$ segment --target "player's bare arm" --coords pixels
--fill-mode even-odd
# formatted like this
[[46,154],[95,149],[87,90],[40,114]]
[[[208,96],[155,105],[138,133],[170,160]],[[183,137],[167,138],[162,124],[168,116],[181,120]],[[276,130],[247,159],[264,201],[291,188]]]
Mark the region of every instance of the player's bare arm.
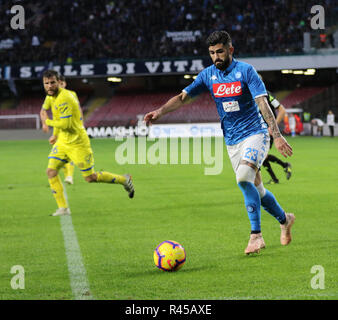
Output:
[[49,127],[45,124],[45,120],[48,119],[48,115],[46,110],[42,108],[40,112],[40,118],[42,123],[42,127],[43,131],[47,133],[49,131]]
[[180,94],[173,97],[169,100],[164,105],[157,109],[148,113],[144,116],[144,120],[146,124],[150,124],[154,122],[167,113],[174,111],[178,109],[185,104],[186,104],[190,103],[193,99],[185,92],[180,93]]
[[262,114],[264,119],[268,125],[270,129],[271,134],[274,139],[275,145],[277,149],[284,157],[291,156],[292,154],[292,149],[280,132],[275,118],[274,115],[269,106],[267,100],[265,96],[263,96],[255,99],[256,102]]
[[285,117],[286,111],[283,105],[281,103],[277,109],[278,113],[276,119],[277,124],[279,124],[283,121],[284,117]]

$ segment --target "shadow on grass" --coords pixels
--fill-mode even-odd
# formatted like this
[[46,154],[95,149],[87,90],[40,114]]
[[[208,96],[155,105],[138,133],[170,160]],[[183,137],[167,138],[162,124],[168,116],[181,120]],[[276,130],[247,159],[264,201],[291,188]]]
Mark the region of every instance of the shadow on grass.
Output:
[[181,267],[183,268],[177,271],[167,272],[159,269],[155,267],[152,269],[150,269],[142,271],[125,271],[124,274],[129,277],[136,277],[134,278],[149,276],[153,277],[158,275],[159,276],[163,275],[164,274],[174,275],[179,273],[180,274],[186,274],[203,271],[213,269],[209,266],[199,266],[201,267],[195,266],[191,266],[193,267]]

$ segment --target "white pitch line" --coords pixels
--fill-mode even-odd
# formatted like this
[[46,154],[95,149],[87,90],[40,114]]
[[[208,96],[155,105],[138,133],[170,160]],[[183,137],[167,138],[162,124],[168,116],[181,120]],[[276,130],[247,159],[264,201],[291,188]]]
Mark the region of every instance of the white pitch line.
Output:
[[[84,266],[80,248],[73,225],[71,216],[61,216],[60,222],[63,235],[67,259],[70,282],[71,287],[75,300],[92,300],[94,299],[90,292],[89,282],[88,281],[85,267]],[[64,187],[64,195],[68,204],[68,199],[65,186]]]
[[92,300],[93,298],[90,292],[89,282],[88,281],[80,249],[72,222],[71,216],[61,216],[61,226],[63,234],[68,266],[69,275],[71,288],[74,296],[75,300]]

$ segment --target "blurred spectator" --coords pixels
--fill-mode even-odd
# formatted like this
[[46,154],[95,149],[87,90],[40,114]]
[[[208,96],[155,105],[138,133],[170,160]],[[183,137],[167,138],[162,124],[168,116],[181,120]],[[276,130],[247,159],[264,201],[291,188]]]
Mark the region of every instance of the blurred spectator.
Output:
[[[312,126],[316,126],[317,128],[317,134],[315,135],[319,136],[323,136],[323,129],[324,123],[321,119],[317,118],[313,119],[311,121]],[[313,132],[314,134],[314,131]]]
[[320,33],[320,39],[321,47],[324,48],[326,47],[326,41],[327,37],[326,34],[322,33],[321,35]]
[[330,136],[333,137],[334,137],[335,118],[335,116],[331,110],[329,110],[327,116],[327,124],[329,128],[330,132]]
[[31,45],[34,46],[40,46],[40,42],[38,36],[34,35],[32,38],[32,40]]
[[331,48],[335,48],[334,39],[333,33],[330,33],[328,37],[330,44]]
[[[317,4],[317,0],[301,0],[297,1],[283,0],[242,0],[237,2],[221,0],[139,0],[120,1],[104,0],[99,1],[85,0],[59,0],[55,2],[43,0],[28,1],[23,0],[19,3],[24,6],[26,22],[25,30],[11,30],[10,25],[10,8],[17,2],[14,0],[0,0],[0,12],[5,13],[0,16],[0,41],[17,38],[12,48],[0,49],[0,63],[46,62],[65,63],[71,51],[73,61],[103,59],[160,58],[186,56],[207,56],[207,50],[204,44],[206,38],[213,30],[227,29],[232,37],[236,55],[272,55],[302,52],[304,31],[309,31],[310,27],[308,19],[311,6]],[[167,31],[173,32],[184,31],[200,32],[201,36],[196,36],[195,42],[185,41],[174,41],[165,35]],[[334,9],[334,1],[326,1],[325,10],[328,14]]]
[[303,116],[304,122],[310,122],[311,117],[311,113],[307,111],[304,111]]
[[288,121],[289,121],[289,126],[292,138],[293,137],[297,136],[296,135],[296,121],[295,117],[293,113],[290,113]]

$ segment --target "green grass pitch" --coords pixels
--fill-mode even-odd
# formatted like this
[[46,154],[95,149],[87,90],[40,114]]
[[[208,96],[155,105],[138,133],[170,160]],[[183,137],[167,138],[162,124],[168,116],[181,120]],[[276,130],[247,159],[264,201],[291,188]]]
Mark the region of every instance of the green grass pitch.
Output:
[[[273,165],[281,183],[277,185],[264,185],[274,193],[282,206],[296,216],[292,243],[286,247],[279,245],[280,227],[276,220],[262,209],[262,231],[267,247],[255,256],[245,256],[244,251],[248,241],[250,226],[240,190],[237,186],[225,148],[223,158],[223,172],[218,175],[204,175],[204,165],[153,165],[117,164],[114,157],[116,148],[121,143],[110,139],[92,140],[96,168],[122,174],[132,173],[136,191],[135,198],[130,200],[121,185],[89,184],[82,179],[79,170],[75,169],[75,185],[66,187],[73,221],[92,295],[96,299],[262,299],[338,299],[338,140],[329,138],[296,137],[288,139],[294,150],[294,155],[290,158],[293,168],[293,175],[288,182],[280,166]],[[56,208],[45,173],[50,146],[47,141],[0,141],[1,168],[0,173],[0,299],[73,299],[62,232],[60,225],[60,217],[49,216]],[[153,260],[153,250],[162,240],[176,240],[186,248],[187,262],[180,271],[172,273],[163,272],[155,267]],[[13,290],[11,286],[11,268],[16,265],[24,266],[25,273],[25,288]],[[321,265],[325,273],[323,289],[313,289],[310,283],[316,283],[317,273],[311,273],[312,266]],[[262,171],[264,181],[270,180],[264,167]],[[277,155],[277,150],[273,147],[272,153]]]

